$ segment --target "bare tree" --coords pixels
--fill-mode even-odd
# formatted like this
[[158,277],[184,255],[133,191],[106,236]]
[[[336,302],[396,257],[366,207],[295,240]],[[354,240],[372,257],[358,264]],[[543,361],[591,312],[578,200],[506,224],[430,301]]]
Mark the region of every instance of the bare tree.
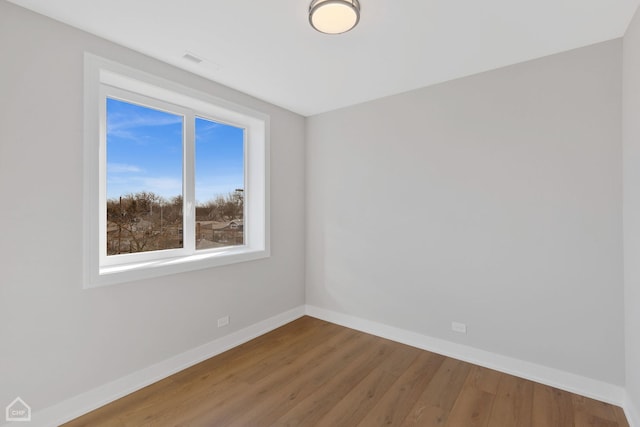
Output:
[[108,234],[108,245],[107,249],[109,254],[116,254],[130,252],[138,252],[179,247],[174,240],[179,239],[178,232],[172,233],[178,226],[181,230],[182,198],[178,196],[172,199],[171,203],[167,203],[163,198],[151,192],[143,192],[132,194],[127,194],[116,199],[108,199],[107,204],[107,218],[108,224],[112,224],[111,230]]
[[230,221],[236,219],[242,219],[244,211],[244,193],[242,189],[238,189],[225,196],[223,195],[218,195],[215,199],[211,200],[200,206],[199,212],[201,212],[201,215],[206,214],[207,219],[217,221]]

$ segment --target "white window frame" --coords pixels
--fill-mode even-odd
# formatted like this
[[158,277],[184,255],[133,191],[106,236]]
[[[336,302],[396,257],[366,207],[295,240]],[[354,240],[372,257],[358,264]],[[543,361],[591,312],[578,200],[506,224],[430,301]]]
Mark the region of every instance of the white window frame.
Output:
[[[270,257],[269,227],[269,116],[265,114],[103,58],[85,53],[84,144],[84,288],[127,282]],[[183,197],[185,201],[183,212],[183,248],[106,256],[106,100],[107,96],[113,98],[183,115],[185,136],[183,147]],[[194,136],[195,117],[216,121],[244,129],[244,164],[245,184],[244,245],[201,250],[195,249]]]

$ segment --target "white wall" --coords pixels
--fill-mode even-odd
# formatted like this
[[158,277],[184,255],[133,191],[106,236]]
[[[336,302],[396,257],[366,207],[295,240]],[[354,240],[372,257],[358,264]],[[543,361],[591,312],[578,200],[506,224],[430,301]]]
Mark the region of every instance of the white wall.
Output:
[[[0,225],[0,403],[21,395],[35,411],[304,303],[304,189],[306,161],[307,199],[306,293],[309,304],[617,384],[625,383],[624,362],[622,259],[621,92],[621,41],[609,42],[309,118],[304,151],[304,118],[2,1],[0,2]],[[85,50],[271,114],[272,257],[265,260],[92,290],[81,290],[82,130],[82,63]],[[640,173],[635,165],[640,161],[640,79],[640,18],[636,17],[624,41],[624,87],[626,386],[636,408],[640,407],[640,315],[640,267],[633,262],[640,254]],[[468,323],[468,336],[454,335],[449,329],[452,319]],[[231,313],[231,327],[221,331],[215,327],[216,318]]]
[[[304,304],[304,118],[185,72],[0,0],[0,225],[0,405],[1,409],[19,394],[35,411],[290,309]],[[84,50],[161,76],[271,115],[271,214],[272,256],[268,259],[133,283],[88,290],[82,290],[82,211],[83,57]],[[216,318],[229,314],[232,322],[226,329],[217,329]]]
[[[307,118],[307,304],[439,338],[618,385],[624,384],[624,354],[622,252],[621,99],[621,40],[616,40]],[[452,333],[451,321],[466,322],[467,336]]]
[[626,385],[631,407],[635,414],[636,422],[640,424],[640,12],[637,12],[627,31],[624,39],[623,68],[623,137],[624,166],[624,263],[626,330]]

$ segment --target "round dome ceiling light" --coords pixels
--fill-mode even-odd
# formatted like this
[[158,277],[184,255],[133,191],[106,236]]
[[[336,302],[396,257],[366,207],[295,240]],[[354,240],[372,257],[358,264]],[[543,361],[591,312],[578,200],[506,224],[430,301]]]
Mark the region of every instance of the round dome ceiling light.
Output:
[[313,0],[309,7],[309,21],[312,27],[320,32],[328,34],[339,34],[344,33],[352,29],[358,24],[360,16],[360,5],[358,0]]

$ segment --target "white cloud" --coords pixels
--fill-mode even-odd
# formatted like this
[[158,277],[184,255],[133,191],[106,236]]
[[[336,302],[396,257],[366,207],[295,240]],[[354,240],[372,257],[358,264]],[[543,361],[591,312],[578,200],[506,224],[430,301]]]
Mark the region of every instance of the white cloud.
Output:
[[143,169],[135,165],[120,163],[108,163],[107,168],[109,174],[126,173],[139,173],[143,172]]
[[169,194],[173,195],[182,194],[182,180],[180,179],[168,177],[146,177],[141,180],[141,186],[148,189],[154,193],[162,195]]
[[183,117],[171,114],[151,114],[147,115],[141,114],[123,114],[114,112],[108,115],[107,130],[108,136],[112,136],[130,139],[136,139],[140,136],[139,132],[135,133],[131,131],[141,127],[153,127],[177,124],[183,123]]
[[130,176],[125,177],[121,175],[117,176],[112,175],[108,177],[107,186],[107,198],[115,198],[127,194],[134,194],[142,191],[151,192],[159,196],[169,199],[182,194],[182,178],[170,177]]

